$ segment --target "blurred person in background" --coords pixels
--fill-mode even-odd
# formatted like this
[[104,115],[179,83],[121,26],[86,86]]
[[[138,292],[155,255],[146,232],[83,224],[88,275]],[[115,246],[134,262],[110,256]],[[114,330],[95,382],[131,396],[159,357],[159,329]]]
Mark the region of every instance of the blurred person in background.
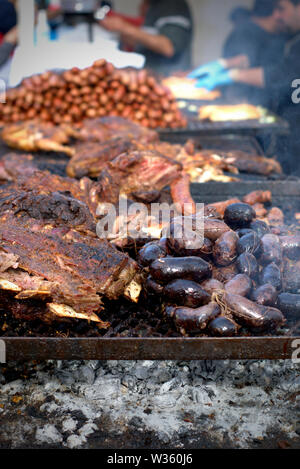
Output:
[[[241,55],[247,56],[249,68],[271,65],[272,64],[283,58],[285,46],[289,36],[284,30],[280,17],[278,8],[279,0],[256,0],[252,10],[241,8],[234,9],[232,13],[231,18],[234,23],[234,28],[224,44],[223,53],[223,57],[226,59]],[[247,98],[247,101],[253,104],[266,106],[270,105],[270,97],[264,90],[256,89],[250,86],[241,84],[226,88],[225,95],[229,100]]]
[[193,29],[191,13],[186,0],[143,0],[140,9],[140,15],[145,18],[143,26],[136,26],[120,17],[107,16],[104,20],[100,22],[101,26],[110,31],[120,33],[122,43],[134,47],[135,51],[143,54],[146,58],[146,67],[150,68],[158,73],[162,75],[167,75],[177,71],[188,70],[191,66],[191,52]]
[[0,0],[0,67],[4,66],[9,59],[17,43],[17,16],[15,7],[14,2],[7,0]]
[[[212,89],[225,85],[230,85],[234,83],[249,85],[258,89],[265,89],[270,93],[274,99],[273,101],[276,105],[273,110],[278,114],[289,122],[291,130],[290,137],[279,139],[277,150],[277,155],[286,173],[300,175],[300,103],[297,102],[297,83],[295,80],[300,80],[300,0],[279,0],[278,6],[278,10],[282,23],[292,35],[291,39],[287,44],[283,59],[279,59],[275,62],[261,67],[249,68],[229,68],[232,63],[222,63],[225,65],[221,69],[211,72],[205,78],[199,79],[196,86]],[[296,99],[293,99],[294,94]]]
[[[207,73],[207,87],[214,86],[214,82],[210,83],[210,74],[215,72],[234,67],[243,68],[249,68],[267,66],[279,61],[283,58],[285,45],[287,41],[288,37],[280,17],[280,13],[278,7],[280,0],[255,0],[252,11],[245,8],[235,8],[232,13],[231,18],[234,22],[235,26],[226,41],[223,48],[223,59],[208,64],[195,70],[189,77],[199,78]],[[253,104],[266,106],[270,106],[270,97],[266,91],[261,89],[256,89],[242,83],[234,86],[228,86],[222,89],[223,96],[231,102],[245,100]]]

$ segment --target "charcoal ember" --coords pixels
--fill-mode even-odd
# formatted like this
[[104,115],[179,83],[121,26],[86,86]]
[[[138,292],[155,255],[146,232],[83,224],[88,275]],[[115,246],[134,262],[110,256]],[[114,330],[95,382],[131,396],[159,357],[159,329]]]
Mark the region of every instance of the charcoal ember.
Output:
[[[274,286],[270,284],[266,284],[257,288],[252,294],[252,300],[257,303],[264,306],[275,306],[277,300],[278,294],[278,292]],[[279,305],[279,309],[284,313],[284,311]]]
[[274,263],[272,263],[268,265],[261,271],[260,277],[260,281],[261,285],[269,284],[271,285],[278,290],[280,290],[282,286],[282,276],[280,268]]
[[211,335],[217,337],[232,337],[237,335],[239,328],[239,327],[233,320],[223,316],[220,316],[210,322],[208,326],[208,330]]
[[247,297],[251,292],[253,285],[252,281],[247,275],[243,274],[239,274],[225,284],[225,291],[229,293],[231,293],[245,297]]
[[185,306],[195,308],[202,306],[209,303],[212,297],[197,283],[189,280],[184,280],[176,280],[170,283],[165,287],[163,291],[163,295],[167,302],[174,305],[181,306]]
[[257,257],[259,257],[261,253],[261,241],[258,235],[254,231],[245,235],[240,238],[237,244],[237,251],[240,255],[244,253],[250,253]]
[[237,247],[239,239],[238,235],[234,231],[230,231],[223,234],[215,243],[213,250],[213,257],[216,264],[222,266],[228,266],[234,262],[237,256]]
[[256,217],[256,213],[252,206],[245,204],[241,203],[237,203],[231,205],[226,208],[224,215],[224,219],[225,223],[229,225],[232,229],[237,228],[248,227],[251,223]]
[[245,252],[238,257],[236,263],[238,269],[241,274],[244,274],[248,276],[253,279],[257,277],[259,270],[259,266],[256,258],[253,254],[246,252]]

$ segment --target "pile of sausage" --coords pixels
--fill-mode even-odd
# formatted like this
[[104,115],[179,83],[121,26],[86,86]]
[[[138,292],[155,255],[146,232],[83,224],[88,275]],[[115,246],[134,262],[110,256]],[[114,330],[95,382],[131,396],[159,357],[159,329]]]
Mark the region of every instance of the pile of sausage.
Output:
[[[285,324],[287,319],[300,320],[300,243],[300,234],[292,234],[279,218],[282,212],[274,208],[270,211],[272,222],[267,218],[259,220],[254,207],[271,201],[271,193],[259,191],[246,196],[242,201],[228,201],[205,207],[203,218],[204,224],[204,241],[201,248],[191,250],[190,242],[194,235],[193,216],[190,232],[184,229],[182,238],[175,237],[178,218],[172,221],[165,238],[146,244],[139,252],[137,258],[145,273],[145,293],[155,301],[160,298],[163,313],[168,317],[172,318],[178,330],[184,335],[234,336],[240,334],[259,334],[272,333]],[[277,221],[273,218],[277,213]]]
[[176,128],[186,126],[186,121],[181,114],[174,97],[169,89],[161,85],[144,70],[138,72],[116,70],[112,64],[100,59],[90,67],[82,70],[76,68],[66,71],[61,74],[50,72],[24,79],[20,87],[8,91],[5,105],[0,103],[0,122],[9,123],[37,118],[43,121],[52,122],[56,124],[81,122],[83,119],[108,116],[119,116],[130,119],[146,127],[155,128],[164,128],[169,127]]

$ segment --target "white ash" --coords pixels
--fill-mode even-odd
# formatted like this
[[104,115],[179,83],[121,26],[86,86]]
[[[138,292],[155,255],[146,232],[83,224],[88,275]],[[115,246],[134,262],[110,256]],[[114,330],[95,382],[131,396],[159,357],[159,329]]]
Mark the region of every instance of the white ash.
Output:
[[286,440],[292,447],[299,444],[300,424],[300,366],[289,361],[226,361],[194,361],[188,362],[156,361],[49,361],[42,364],[28,363],[12,363],[0,367],[0,448],[40,447],[69,448],[120,447],[122,441],[130,447],[196,447],[200,444],[210,447],[226,446],[239,448],[258,447],[273,438],[275,446],[277,440]]

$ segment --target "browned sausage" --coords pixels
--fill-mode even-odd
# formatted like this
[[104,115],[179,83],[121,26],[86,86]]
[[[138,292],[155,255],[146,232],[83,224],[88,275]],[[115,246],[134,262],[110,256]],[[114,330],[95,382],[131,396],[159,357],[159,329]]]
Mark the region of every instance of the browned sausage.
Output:
[[188,174],[182,172],[182,175],[171,184],[171,193],[172,199],[176,206],[176,210],[180,213],[184,215],[191,215],[196,213],[196,205],[192,197],[190,190],[190,178]]
[[164,298],[171,304],[179,306],[185,306],[195,308],[202,306],[210,302],[211,296],[197,283],[193,281],[180,279],[169,283],[164,289],[163,292]]
[[265,191],[259,190],[261,191],[254,191],[247,195],[243,198],[243,202],[250,205],[270,203],[272,202],[272,193],[269,191]]
[[210,321],[217,317],[220,313],[220,307],[215,303],[209,303],[209,304],[197,309],[170,307],[166,307],[166,313],[168,317],[173,318],[177,328],[183,332],[192,333],[199,333],[205,329]]
[[239,295],[243,297],[247,297],[250,293],[253,285],[251,280],[247,275],[241,274],[239,274],[236,276],[231,280],[225,284],[225,291],[228,293]]
[[234,231],[230,231],[223,234],[216,242],[213,248],[213,256],[215,261],[217,265],[223,266],[227,266],[233,263],[237,256],[237,245],[239,241],[238,235]]

